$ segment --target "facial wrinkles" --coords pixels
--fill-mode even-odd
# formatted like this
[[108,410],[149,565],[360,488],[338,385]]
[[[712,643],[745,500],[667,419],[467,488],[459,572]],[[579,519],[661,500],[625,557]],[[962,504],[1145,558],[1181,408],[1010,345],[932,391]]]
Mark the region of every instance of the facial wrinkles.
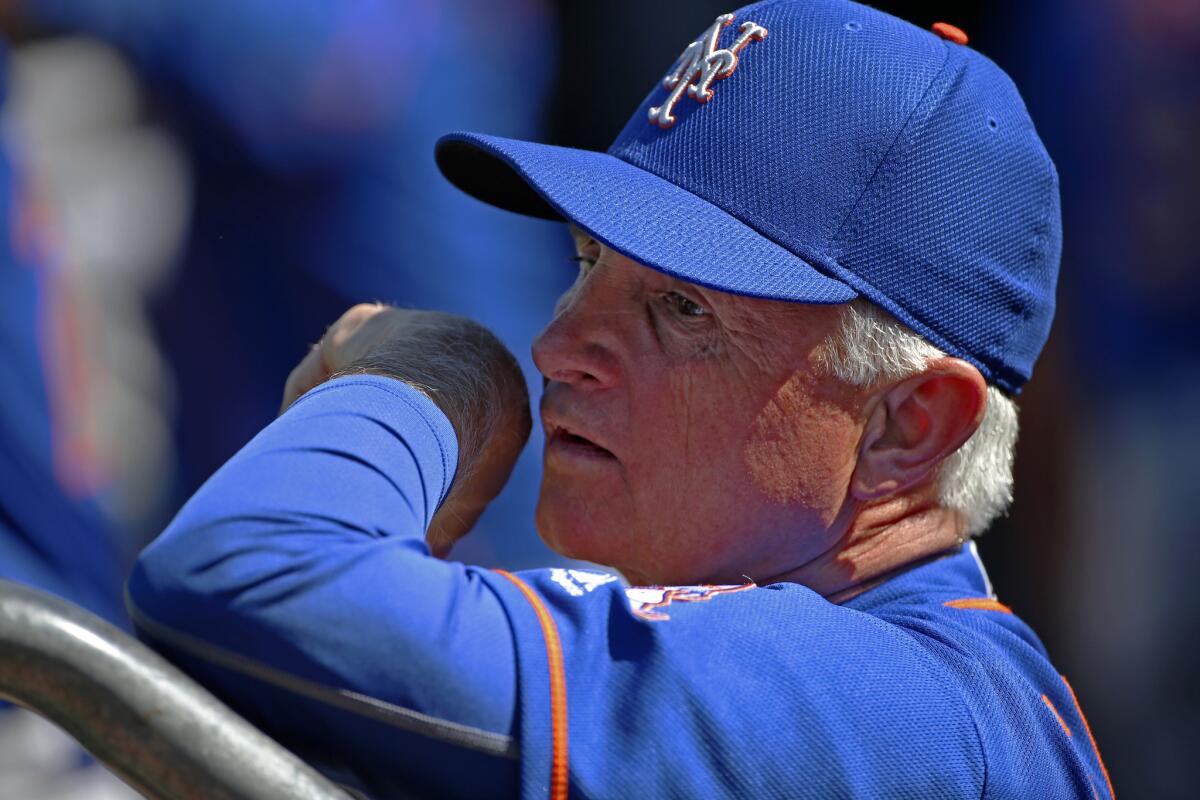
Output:
[[[680,389],[682,396],[682,413],[678,415],[683,427],[683,445],[684,485],[688,487],[701,488],[696,485],[695,466],[697,462],[693,460],[691,436],[693,431],[692,420],[692,400],[694,396],[694,383],[695,371],[693,367],[685,366],[683,372],[683,380]],[[675,499],[674,520],[687,520],[685,505],[683,499],[685,492],[677,491],[671,493]],[[707,454],[698,452],[699,458],[705,458]]]
[[[705,504],[714,492],[714,463],[737,465],[736,448],[726,448],[731,413],[737,414],[736,386],[731,385],[727,373],[729,366],[722,357],[696,357],[678,359],[664,358],[659,372],[663,380],[648,380],[648,389],[667,401],[643,419],[657,429],[639,437],[644,441],[653,440],[662,446],[653,448],[654,460],[643,467],[654,471],[635,498],[638,502],[638,519],[652,524],[654,561],[673,575],[679,574],[679,559],[716,567],[723,560],[719,550],[724,541],[720,536],[706,540],[705,547],[717,548],[700,554],[694,550],[680,551],[678,543],[692,540],[694,528],[721,523]],[[655,492],[644,492],[646,485],[658,486]],[[651,403],[650,397],[642,396],[641,404]]]
[[[747,408],[744,393],[754,382],[755,365],[740,349],[737,341],[741,336],[737,320],[730,325],[731,308],[727,300],[740,299],[696,290],[692,287],[691,294],[704,301],[712,316],[702,333],[685,332],[679,347],[667,348],[667,386],[674,405],[671,410],[671,441],[680,443],[674,455],[682,457],[682,463],[676,461],[671,473],[674,484],[670,486],[670,518],[675,525],[725,524],[706,511],[706,520],[695,520],[697,494],[706,496],[715,491],[713,464],[737,465],[737,450],[729,440],[729,432],[737,428],[739,419]],[[719,570],[728,558],[728,546],[733,543],[723,537],[715,537],[707,543],[713,550],[704,554],[711,569]],[[665,547],[671,543],[665,539],[659,543]],[[666,287],[676,284],[669,278]],[[700,553],[689,553],[694,560]]]
[[[764,307],[767,301],[736,297],[723,298],[723,324],[728,342],[730,366],[737,376],[737,387],[757,387],[760,391],[770,385],[771,376],[778,373],[788,374],[787,358],[790,350],[780,339],[781,330],[788,330],[779,309]],[[802,500],[793,489],[795,485],[793,466],[778,456],[788,448],[779,434],[787,428],[780,423],[784,415],[779,413],[779,392],[787,389],[786,383],[770,395],[750,426],[742,445],[741,463],[748,470],[751,483],[770,500],[782,505]],[[750,416],[763,400],[762,396],[745,398],[744,413]]]
[[723,315],[724,325],[733,346],[739,351],[743,362],[741,367],[746,370],[754,369],[764,374],[781,369],[780,358],[790,348],[782,346],[781,336],[794,335],[792,329],[798,325],[794,314],[788,314],[791,309],[777,307],[774,302],[751,298],[732,297],[726,299],[727,309]]
[[680,526],[693,524],[687,503],[695,487],[695,481],[691,436],[695,362],[698,352],[695,343],[672,328],[673,321],[662,318],[662,309],[653,307],[656,299],[654,290],[650,289],[636,300],[644,310],[643,323],[647,328],[645,344],[656,349],[636,352],[631,356],[641,362],[633,369],[640,379],[630,387],[631,407],[649,410],[649,414],[634,414],[632,420],[649,428],[631,431],[640,442],[653,442],[654,463],[645,463],[644,468],[658,474],[647,476],[649,482],[662,484],[663,491],[649,493],[638,491],[631,492],[638,520],[651,525],[655,539],[653,572],[660,574],[670,558],[678,555],[674,542],[680,540]]
[[[622,415],[622,419],[612,421],[620,431],[617,452],[623,459],[620,479],[631,505],[628,525],[646,529],[644,535],[664,536],[669,542],[669,532],[663,530],[662,506],[645,506],[642,496],[646,481],[656,478],[645,471],[656,470],[656,464],[642,462],[638,455],[643,449],[633,445],[657,440],[668,446],[673,439],[658,425],[663,421],[633,412],[640,407],[650,407],[663,399],[655,396],[665,388],[660,381],[643,381],[645,374],[661,375],[673,366],[665,356],[645,313],[647,294],[644,277],[634,268],[619,262],[622,258],[605,249],[590,268],[584,269],[566,301],[564,311],[585,316],[586,325],[608,353],[604,357],[618,359],[622,383],[608,402],[600,404],[607,412]],[[607,514],[600,507],[607,500],[584,492],[584,513],[599,520]],[[642,562],[626,564],[612,563],[624,572],[653,574],[652,565]]]
[[[641,267],[614,265],[628,285],[626,300],[641,317],[623,332],[628,350],[630,382],[626,389],[632,411],[628,432],[632,441],[651,444],[642,450],[647,459],[625,477],[635,519],[646,528],[651,562],[638,565],[652,574],[672,569],[680,554],[676,543],[687,538],[683,527],[696,524],[693,509],[696,491],[708,491],[702,479],[713,454],[702,452],[709,438],[695,426],[713,424],[703,405],[711,402],[714,385],[710,371],[720,367],[720,331],[716,319],[689,321],[674,317],[663,295],[680,289],[712,311],[707,297],[672,278]],[[661,489],[647,494],[646,485],[658,485]],[[643,491],[632,491],[635,482]]]
[[757,485],[768,498],[782,505],[802,506],[820,511],[823,523],[830,524],[840,510],[853,469],[860,426],[850,406],[825,396],[825,383],[809,369],[795,371],[779,388],[755,419],[752,434],[743,452],[743,458]]
[[838,451],[839,443],[827,439],[841,429],[838,406],[825,402],[823,386],[813,367],[813,353],[824,318],[822,312],[802,311],[767,301],[737,298],[740,302],[731,317],[738,330],[733,340],[748,380],[768,378],[769,393],[761,401],[741,456],[756,487],[771,501],[782,506],[824,507],[829,498],[823,488],[836,486],[840,470],[830,468],[828,459],[817,457]]
[[617,292],[612,275],[613,271],[609,266],[597,262],[578,277],[575,284],[564,294],[556,308],[556,315],[568,312],[581,313],[594,318],[609,317],[628,312],[627,304],[612,302],[612,298]]
[[[633,413],[626,416],[625,434],[630,442],[655,443],[641,452],[649,459],[622,474],[634,521],[652,539],[651,562],[628,566],[656,572],[679,559],[671,544],[687,533],[683,526],[698,524],[693,515],[696,492],[708,492],[714,458],[732,466],[739,464],[736,440],[730,441],[730,423],[744,432],[763,397],[747,396],[770,390],[771,375],[781,372],[781,359],[788,358],[796,348],[781,345],[778,333],[795,323],[786,312],[765,301],[732,296],[697,287],[632,263],[607,248],[579,247],[596,261],[582,272],[565,301],[566,309],[592,318],[587,324],[606,325],[609,346],[618,341],[622,360],[628,359],[626,377],[634,378],[623,388]],[[760,447],[744,459],[753,479],[768,497],[782,503],[796,497],[783,460]],[[702,321],[675,317],[663,295],[675,290],[703,304],[712,316]],[[733,432],[737,440],[762,435],[763,423],[756,419],[750,434]],[[717,566],[721,555],[709,552],[709,566]],[[665,490],[646,494],[646,481]],[[732,448],[726,453],[712,452],[724,443]],[[800,454],[804,448],[786,447],[787,453]],[[586,506],[589,514],[593,505],[589,496]]]

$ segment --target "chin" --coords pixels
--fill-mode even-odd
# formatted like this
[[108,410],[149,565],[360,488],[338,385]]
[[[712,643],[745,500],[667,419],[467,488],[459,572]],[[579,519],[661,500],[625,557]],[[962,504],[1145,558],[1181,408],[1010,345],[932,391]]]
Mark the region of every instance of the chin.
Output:
[[599,517],[585,513],[587,506],[562,500],[543,491],[537,507],[535,525],[541,539],[554,551],[569,558],[590,562],[619,573],[632,585],[650,585],[697,582],[681,580],[667,581],[664,576],[676,574],[660,562],[647,547],[649,543],[644,532],[640,533],[633,523],[619,518],[612,506],[604,507],[603,511],[612,514]]
[[587,561],[620,570],[619,562],[630,554],[628,546],[613,535],[613,531],[630,530],[631,527],[616,521],[595,517],[595,507],[547,488],[544,484],[535,512],[535,526],[541,540],[554,551],[569,558]]
[[538,502],[535,517],[535,527],[539,536],[546,545],[559,554],[573,559],[594,560],[586,554],[591,549],[586,544],[594,538],[589,523],[578,516],[571,513],[562,502],[547,498],[544,493]]

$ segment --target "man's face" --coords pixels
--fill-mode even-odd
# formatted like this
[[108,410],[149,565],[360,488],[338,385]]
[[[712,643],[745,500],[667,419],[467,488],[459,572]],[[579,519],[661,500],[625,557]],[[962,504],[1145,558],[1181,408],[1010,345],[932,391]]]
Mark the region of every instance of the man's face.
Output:
[[834,543],[863,427],[859,392],[823,374],[817,363],[822,345],[840,323],[840,308],[744,298],[691,284],[646,268],[576,231],[581,270],[578,279],[559,302],[554,319],[533,344],[534,359],[547,381],[541,408],[547,439],[536,526],[544,540],[562,554],[616,567],[634,583],[744,582],[744,575],[760,581],[810,561]]

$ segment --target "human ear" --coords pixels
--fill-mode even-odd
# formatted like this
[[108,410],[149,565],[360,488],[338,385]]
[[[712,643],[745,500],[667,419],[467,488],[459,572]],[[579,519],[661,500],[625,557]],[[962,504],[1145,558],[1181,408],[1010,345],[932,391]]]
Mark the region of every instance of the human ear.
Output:
[[986,383],[976,368],[961,359],[945,357],[932,362],[923,372],[885,389],[870,413],[860,446],[858,460],[850,485],[851,494],[858,500],[866,501],[903,491],[929,478],[946,459],[972,435],[979,426],[986,408]]

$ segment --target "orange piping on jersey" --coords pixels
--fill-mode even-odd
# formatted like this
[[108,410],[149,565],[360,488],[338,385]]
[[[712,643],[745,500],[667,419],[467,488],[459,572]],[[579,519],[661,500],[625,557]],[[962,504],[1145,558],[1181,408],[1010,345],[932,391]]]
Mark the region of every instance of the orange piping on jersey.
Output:
[[1070,694],[1076,710],[1082,722],[1087,733],[1107,785],[1110,797],[1115,800],[1115,793],[1112,785],[1110,776],[1100,754],[1088,722],[1084,714],[1073,689],[1065,676],[1059,675]]
[[1041,698],[1045,704],[1050,710],[1068,737],[1072,737],[1072,733],[1065,721],[1047,695],[1043,693]]
[[511,581],[521,592],[533,608],[540,624],[546,648],[550,677],[552,736],[552,756],[551,761],[550,800],[566,800],[568,796],[568,750],[567,705],[563,652],[555,622],[539,596],[523,581],[507,571],[497,570],[499,574]]
[[943,604],[946,607],[961,609],[968,609],[997,611],[1008,614],[1013,614],[1012,609],[996,600],[984,598],[965,598],[961,599],[948,601]]

